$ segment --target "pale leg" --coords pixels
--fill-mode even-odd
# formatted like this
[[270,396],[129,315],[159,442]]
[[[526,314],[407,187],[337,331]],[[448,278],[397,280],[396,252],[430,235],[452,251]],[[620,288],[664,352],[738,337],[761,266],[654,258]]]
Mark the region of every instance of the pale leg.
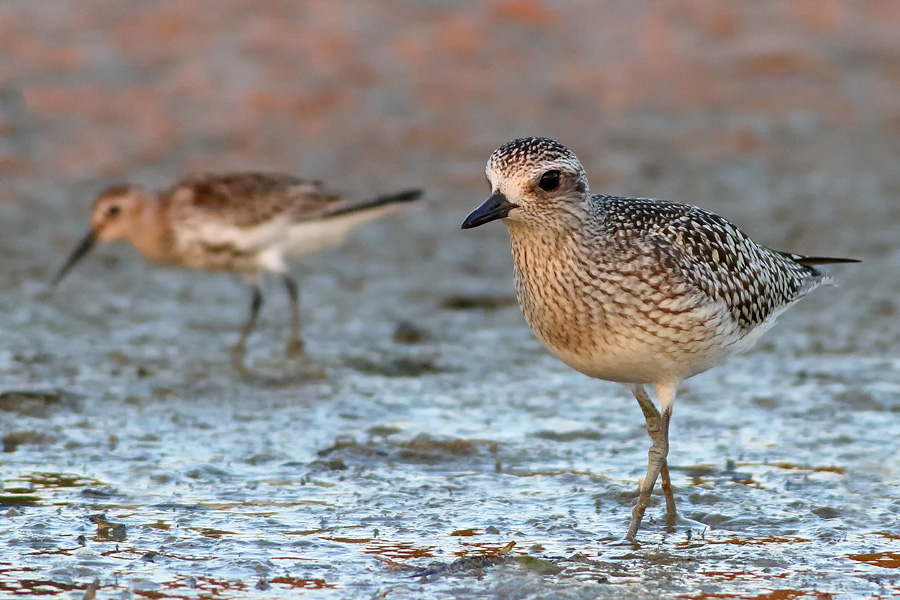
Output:
[[283,275],[283,281],[289,297],[291,314],[290,317],[290,337],[286,347],[286,354],[290,357],[298,357],[304,355],[304,345],[300,337],[299,293],[296,283],[289,275]]
[[[648,434],[653,440],[653,435],[652,431],[659,429],[659,421],[661,417],[659,412],[642,385],[638,384],[630,388],[635,396],[644,415],[647,425]],[[667,464],[667,459],[663,459],[662,466],[660,471],[661,479],[661,486],[664,494],[666,505],[666,523],[669,528],[674,527],[677,519],[677,512]]]
[[632,514],[632,520],[626,535],[626,540],[633,541],[638,531],[654,486],[662,468],[665,464],[668,451],[668,432],[671,415],[675,389],[675,385],[657,385],[656,389],[662,410],[659,419],[655,418],[647,420],[648,433],[652,440],[652,445],[648,453],[648,466],[647,473],[640,487],[639,497]]
[[242,328],[240,338],[232,350],[232,365],[239,370],[244,369],[244,359],[246,351],[246,341],[254,329],[257,319],[259,311],[263,303],[263,298],[258,283],[251,283],[252,294],[252,298],[249,317]]

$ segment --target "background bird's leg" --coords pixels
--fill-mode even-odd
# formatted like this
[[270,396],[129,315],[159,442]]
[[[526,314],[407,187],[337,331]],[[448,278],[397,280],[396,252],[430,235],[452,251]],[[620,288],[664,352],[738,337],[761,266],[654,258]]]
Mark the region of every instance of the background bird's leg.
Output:
[[239,370],[244,370],[244,361],[246,350],[246,341],[253,330],[256,323],[259,311],[263,303],[263,297],[260,289],[258,280],[248,280],[252,290],[252,298],[249,317],[242,328],[240,338],[232,350],[232,362],[234,367]]
[[[648,435],[653,439],[653,430],[658,430],[659,426],[660,414],[656,407],[653,403],[643,386],[638,384],[631,388],[634,395],[637,400],[646,420]],[[664,494],[666,505],[666,525],[670,528],[674,527],[677,519],[677,512],[667,464],[667,459],[664,459],[660,470],[661,480],[661,486]]]
[[290,357],[298,357],[304,355],[304,345],[300,337],[300,332],[299,296],[297,284],[290,275],[283,275],[283,281],[289,297],[291,314],[290,329],[290,337],[286,347],[286,354]]
[[638,531],[654,486],[668,454],[668,432],[675,386],[657,386],[657,391],[662,409],[658,419],[647,419],[648,432],[653,442],[648,454],[648,468],[647,473],[640,487],[639,497],[632,514],[632,519],[625,540],[633,541]]

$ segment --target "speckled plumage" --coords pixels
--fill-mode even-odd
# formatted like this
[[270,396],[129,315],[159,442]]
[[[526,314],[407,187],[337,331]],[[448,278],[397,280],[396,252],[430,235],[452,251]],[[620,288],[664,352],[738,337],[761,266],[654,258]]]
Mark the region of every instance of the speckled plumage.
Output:
[[574,368],[599,378],[626,383],[677,382],[705,370],[734,353],[748,349],[780,312],[828,278],[812,267],[758,245],[721,217],[688,205],[605,196],[589,196],[579,226],[549,240],[532,226],[510,220],[518,296],[530,326],[551,350]]
[[[508,226],[515,263],[517,295],[527,322],[550,351],[568,365],[592,377],[623,383],[633,390],[644,411],[654,445],[648,470],[649,490],[643,486],[628,537],[633,538],[643,514],[643,507],[668,452],[668,421],[677,385],[684,379],[703,372],[733,354],[749,349],[782,311],[830,278],[812,265],[850,260],[806,257],[774,251],[757,244],[722,217],[693,206],[656,200],[591,194],[584,169],[575,155],[560,143],[544,138],[521,138],[498,148],[487,162],[486,172],[493,196],[465,220],[463,228],[474,227],[501,217]],[[657,412],[643,390],[644,383],[655,386],[663,413]],[[669,509],[674,517],[674,500]]]
[[189,175],[159,194],[133,185],[115,185],[102,192],[93,204],[90,232],[58,273],[57,282],[97,243],[118,239],[128,240],[149,260],[161,264],[242,274],[254,290],[251,315],[235,348],[235,356],[242,360],[245,340],[253,328],[262,299],[258,283],[262,272],[281,274],[291,299],[291,341],[288,349],[301,350],[296,285],[288,273],[285,258],[311,253],[341,242],[357,226],[391,212],[397,204],[417,200],[421,195],[421,190],[411,190],[359,200],[351,200],[327,189],[319,182],[276,173],[239,172],[235,173]]

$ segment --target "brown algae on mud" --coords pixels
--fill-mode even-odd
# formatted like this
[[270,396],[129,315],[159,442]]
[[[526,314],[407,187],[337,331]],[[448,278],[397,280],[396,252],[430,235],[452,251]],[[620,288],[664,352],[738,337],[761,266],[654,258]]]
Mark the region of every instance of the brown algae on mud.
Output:
[[878,552],[876,553],[855,554],[847,556],[852,560],[862,562],[874,566],[887,569],[900,569],[900,552]]
[[78,397],[63,390],[44,391],[35,390],[7,390],[0,393],[0,412],[14,412],[22,415],[40,418],[46,418],[55,410],[78,411]]

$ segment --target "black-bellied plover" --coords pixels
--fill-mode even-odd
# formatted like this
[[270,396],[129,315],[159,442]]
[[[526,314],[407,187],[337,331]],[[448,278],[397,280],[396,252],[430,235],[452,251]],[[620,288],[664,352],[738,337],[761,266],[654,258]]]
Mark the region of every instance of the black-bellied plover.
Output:
[[282,276],[290,300],[291,330],[287,349],[288,355],[303,355],[303,346],[300,336],[298,289],[284,262],[286,257],[302,256],[339,243],[357,226],[391,212],[398,204],[418,199],[422,192],[416,189],[359,200],[349,200],[327,189],[320,183],[282,174],[247,172],[187,176],[164,192],[158,194],[134,185],[118,185],[108,188],[98,196],[93,205],[90,231],[67,260],[54,280],[54,286],[97,243],[119,239],[127,239],[148,259],[156,263],[214,271],[234,272],[244,276],[253,291],[250,314],[231,353],[236,366],[243,366],[246,341],[253,329],[263,300],[259,285],[264,271]]
[[[694,206],[655,200],[591,194],[584,169],[578,158],[565,146],[547,138],[529,137],[506,143],[492,154],[485,169],[493,195],[463,221],[464,230],[502,218],[509,230],[515,265],[517,297],[530,327],[551,353],[571,367],[591,377],[622,383],[632,390],[644,414],[651,445],[646,476],[642,482],[626,538],[634,540],[657,478],[662,473],[669,525],[675,524],[676,512],[667,469],[668,429],[678,383],[750,348],[781,312],[830,278],[814,265],[857,261],[851,259],[810,257],[774,251],[755,243],[726,219]],[[648,384],[654,386],[661,410],[656,408],[643,387]]]

